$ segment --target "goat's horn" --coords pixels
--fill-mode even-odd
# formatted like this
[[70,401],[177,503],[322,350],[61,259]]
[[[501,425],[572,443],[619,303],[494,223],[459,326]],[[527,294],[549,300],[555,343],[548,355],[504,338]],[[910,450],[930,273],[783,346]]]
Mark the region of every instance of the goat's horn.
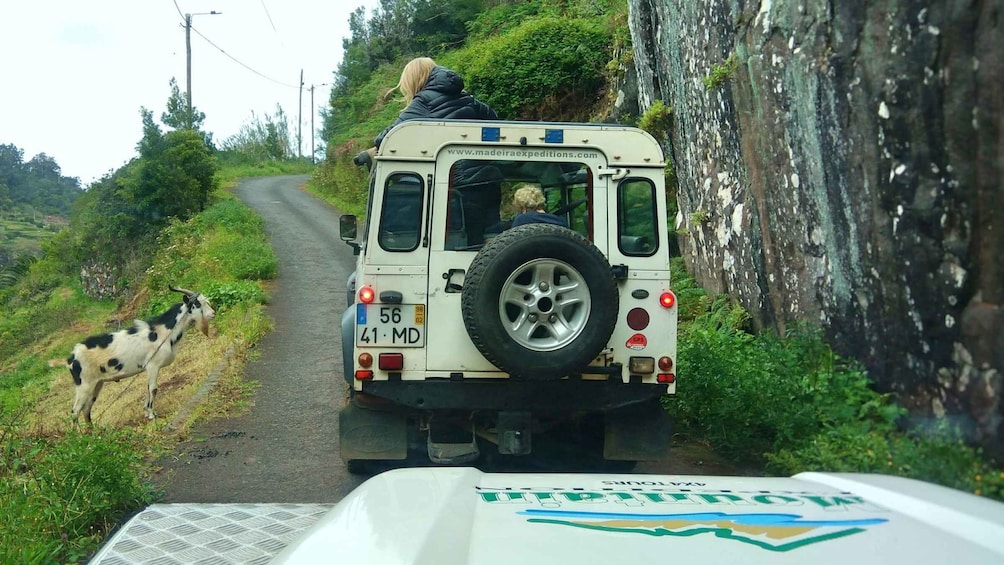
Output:
[[187,296],[191,297],[196,295],[196,293],[192,291],[186,289],[173,287],[174,286],[169,285],[169,289],[172,291],[179,292],[184,294]]

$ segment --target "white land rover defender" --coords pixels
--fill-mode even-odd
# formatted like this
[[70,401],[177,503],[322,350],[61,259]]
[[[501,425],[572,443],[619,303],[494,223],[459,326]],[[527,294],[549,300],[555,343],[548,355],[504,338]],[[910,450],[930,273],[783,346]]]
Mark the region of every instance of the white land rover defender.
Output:
[[[677,309],[670,283],[664,155],[658,143],[643,130],[617,125],[495,121],[408,121],[389,131],[371,162],[368,210],[360,243],[355,215],[341,217],[341,235],[359,254],[342,323],[345,377],[351,387],[350,402],[340,414],[340,452],[347,462],[406,459],[409,444],[422,440],[433,463],[466,463],[479,456],[479,441],[496,444],[501,455],[531,454],[533,435],[573,422],[591,430],[605,461],[655,460],[667,457],[672,425],[658,400],[675,392]],[[540,223],[511,227],[513,190],[528,183],[543,189],[546,210],[565,219],[569,228]]]

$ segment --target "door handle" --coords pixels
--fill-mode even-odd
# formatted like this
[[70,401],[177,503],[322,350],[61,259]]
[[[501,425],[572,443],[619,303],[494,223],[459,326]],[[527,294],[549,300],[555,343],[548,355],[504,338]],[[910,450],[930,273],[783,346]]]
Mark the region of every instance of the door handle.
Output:
[[447,293],[455,293],[462,292],[463,288],[462,283],[460,284],[453,282],[454,275],[458,274],[463,275],[466,271],[463,269],[450,268],[447,273],[443,273],[442,278],[446,280],[445,291]]

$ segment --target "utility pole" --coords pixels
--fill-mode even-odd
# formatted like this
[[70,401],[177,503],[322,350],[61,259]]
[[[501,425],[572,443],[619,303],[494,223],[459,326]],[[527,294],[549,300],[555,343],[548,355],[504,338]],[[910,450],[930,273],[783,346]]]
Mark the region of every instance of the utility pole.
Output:
[[214,10],[206,13],[186,13],[184,16],[185,20],[186,42],[187,76],[187,112],[189,128],[193,126],[192,119],[192,105],[191,74],[192,69],[191,62],[191,42],[190,38],[191,34],[192,18],[196,15],[219,15],[223,13]]
[[299,89],[298,132],[297,130],[298,148],[298,157],[302,159],[302,99],[304,82],[303,79],[303,69],[301,69]]
[[316,163],[316,150],[314,144],[316,139],[316,135],[314,123],[315,114],[314,91],[316,86],[328,86],[332,83],[323,83],[318,85],[312,84],[310,89],[311,95],[311,157],[312,163]]
[[314,93],[315,85],[312,84],[310,89],[311,101],[310,107],[311,123],[311,162],[314,164],[316,155],[315,142],[314,119]]
[[186,12],[185,17],[186,45],[187,73],[186,79],[187,93],[187,111],[188,121],[191,122],[192,110],[191,74],[191,42],[190,38],[191,34],[191,27],[192,15]]

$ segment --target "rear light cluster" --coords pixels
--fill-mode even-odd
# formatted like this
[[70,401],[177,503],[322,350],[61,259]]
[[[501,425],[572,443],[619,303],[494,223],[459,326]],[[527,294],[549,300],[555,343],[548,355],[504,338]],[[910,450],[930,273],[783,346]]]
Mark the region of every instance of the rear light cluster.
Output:
[[675,374],[671,372],[674,365],[673,360],[669,357],[661,357],[658,362],[658,366],[660,371],[657,377],[657,381],[660,383],[670,384],[675,382]]
[[673,361],[669,356],[664,356],[658,359],[658,363],[653,357],[640,357],[632,356],[629,360],[629,370],[631,374],[650,374],[654,373],[657,365],[660,372],[658,377],[661,383],[666,378],[671,379],[665,382],[673,382],[674,377],[670,372],[673,368]]
[[[632,375],[649,375],[656,373],[658,383],[671,384],[675,382],[675,374],[673,370],[673,361],[669,356],[660,357],[657,362],[653,357],[636,357],[632,356],[629,360],[629,370]],[[636,332],[641,332],[650,326],[651,316],[648,310],[642,307],[635,307],[628,312],[626,318],[627,325]],[[676,295],[671,291],[665,291],[659,295],[659,305],[667,310],[676,306]],[[628,342],[628,347],[637,350],[643,349],[649,342],[645,334],[637,333]],[[648,291],[639,290],[632,294],[635,298],[642,299],[648,297]]]
[[[398,371],[402,371],[404,366],[403,353],[379,353],[377,360],[377,369],[390,372]],[[363,352],[358,355],[357,360],[358,365],[362,368],[355,372],[355,378],[358,380],[372,380],[374,376],[374,372],[371,368],[374,362],[373,355],[367,352]]]

